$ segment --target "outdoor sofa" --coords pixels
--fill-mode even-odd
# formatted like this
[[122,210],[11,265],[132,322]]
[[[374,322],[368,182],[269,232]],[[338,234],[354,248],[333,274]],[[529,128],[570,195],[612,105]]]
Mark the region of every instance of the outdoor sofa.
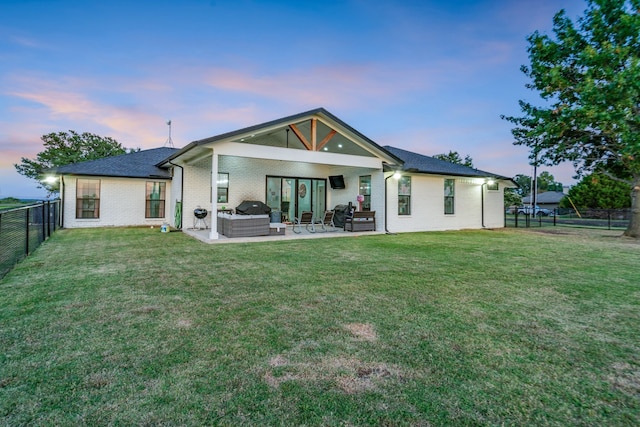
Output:
[[270,215],[243,215],[223,213],[218,213],[217,222],[217,226],[218,232],[229,238],[240,237],[244,237],[265,236],[270,234]]

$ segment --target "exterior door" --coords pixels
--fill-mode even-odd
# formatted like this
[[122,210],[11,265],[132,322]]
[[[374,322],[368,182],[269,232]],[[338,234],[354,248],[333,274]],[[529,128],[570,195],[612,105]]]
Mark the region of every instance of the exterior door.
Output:
[[297,214],[299,215],[303,212],[308,211],[312,211],[312,180],[310,179],[297,179]]
[[326,208],[326,179],[300,178],[289,178],[274,176],[267,176],[266,185],[266,203],[272,210],[281,211],[282,215],[282,221],[293,221],[294,218],[300,216],[302,212],[309,211],[313,211],[316,217],[321,217]]

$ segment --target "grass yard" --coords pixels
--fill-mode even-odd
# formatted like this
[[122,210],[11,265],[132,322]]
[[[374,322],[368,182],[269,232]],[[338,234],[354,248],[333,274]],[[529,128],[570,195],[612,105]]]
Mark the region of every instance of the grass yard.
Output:
[[620,232],[564,229],[558,235],[532,230],[473,231],[369,236],[243,244],[205,245],[177,232],[161,234],[157,229],[60,230],[0,282],[0,425],[399,425],[640,425],[640,243],[615,236]]

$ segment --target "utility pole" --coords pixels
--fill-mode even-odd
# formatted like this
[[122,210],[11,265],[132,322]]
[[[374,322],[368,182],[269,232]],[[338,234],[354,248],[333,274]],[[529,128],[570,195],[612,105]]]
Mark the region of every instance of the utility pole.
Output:
[[530,209],[529,214],[533,219],[536,215],[537,195],[537,171],[538,155],[538,151],[535,147],[534,156],[534,161],[532,165],[533,167],[533,174],[531,184],[530,205]]

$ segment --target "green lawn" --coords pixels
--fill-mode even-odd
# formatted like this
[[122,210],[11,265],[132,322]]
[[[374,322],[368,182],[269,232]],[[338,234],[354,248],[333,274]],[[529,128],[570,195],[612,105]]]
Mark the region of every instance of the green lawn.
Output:
[[400,234],[243,244],[205,245],[177,232],[160,233],[158,229],[60,230],[0,282],[0,425],[594,425],[640,425],[640,243],[615,236],[620,232],[589,230],[511,230]]

